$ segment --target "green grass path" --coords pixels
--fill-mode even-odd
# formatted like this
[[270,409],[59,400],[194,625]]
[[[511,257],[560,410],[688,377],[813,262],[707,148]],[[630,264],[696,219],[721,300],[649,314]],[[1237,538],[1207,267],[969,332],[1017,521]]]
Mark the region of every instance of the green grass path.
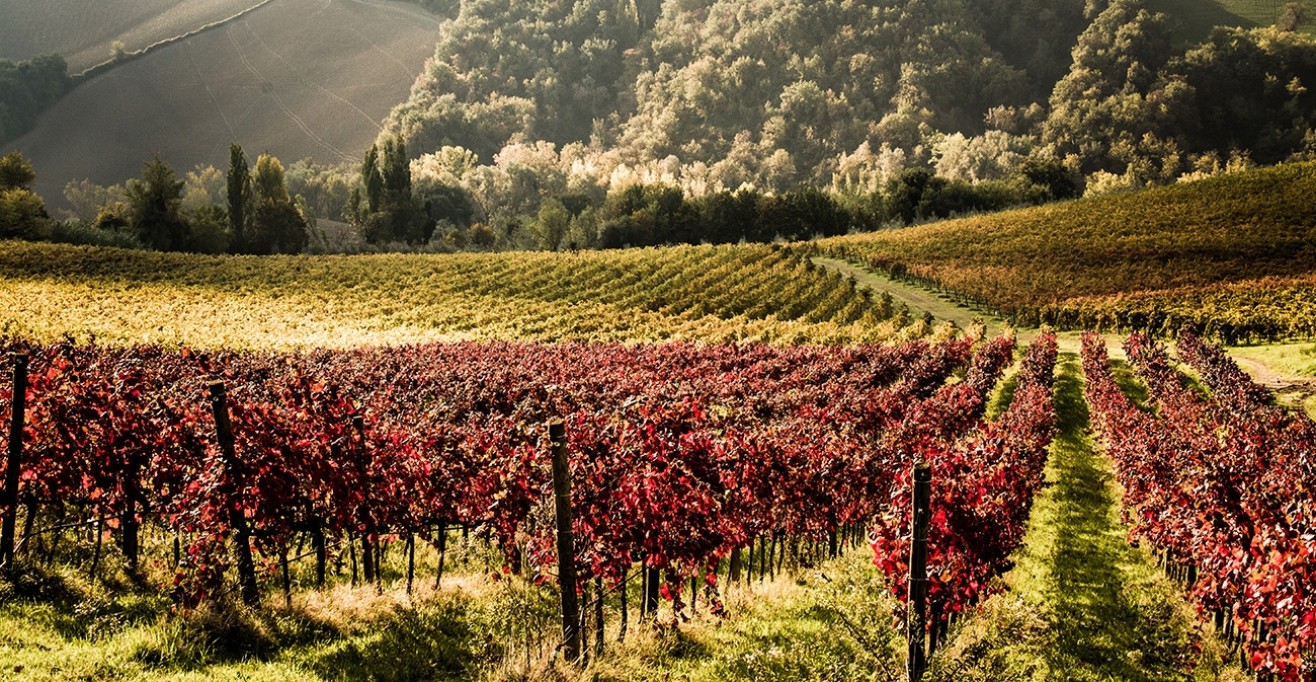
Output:
[[[1159,571],[1148,551],[1126,543],[1126,529],[1120,520],[1121,493],[1108,460],[1088,433],[1089,413],[1083,394],[1083,377],[1077,357],[1067,352],[1060,359],[1055,393],[1058,431],[1045,472],[1046,484],[1036,498],[1021,548],[1014,554],[1015,568],[1004,577],[1009,590],[992,598],[962,626],[944,661],[938,661],[935,680],[1072,680],[1077,681],[1246,680],[1243,670],[1221,663],[1223,649],[1217,637],[1194,614],[1181,591]],[[1122,384],[1132,381],[1126,372],[1120,371]],[[1125,387],[1136,394],[1139,387],[1131,384]]]
[[1089,680],[1154,680],[1193,679],[1193,623],[1183,599],[1155,567],[1148,553],[1129,545],[1119,517],[1120,495],[1109,461],[1096,448],[1087,431],[1089,417],[1078,360],[1067,354],[1059,368],[1056,393],[1059,429],[1046,470],[1047,485],[1036,499],[1016,568],[1005,578],[1013,591],[1028,604],[1039,605],[1049,616],[1051,642],[1041,650],[1050,679]]
[[875,291],[889,293],[897,303],[902,303],[908,307],[912,316],[916,317],[925,312],[931,313],[937,320],[950,320],[962,329],[967,327],[976,318],[986,324],[989,334],[997,335],[1007,326],[1005,322],[987,314],[964,307],[943,294],[938,294],[927,289],[897,281],[881,273],[877,273],[844,260],[820,256],[810,259],[816,264],[854,278],[859,285]]

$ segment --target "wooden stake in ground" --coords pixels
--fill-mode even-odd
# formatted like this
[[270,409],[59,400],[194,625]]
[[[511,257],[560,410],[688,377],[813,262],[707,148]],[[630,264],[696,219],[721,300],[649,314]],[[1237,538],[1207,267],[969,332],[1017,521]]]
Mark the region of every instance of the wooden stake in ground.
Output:
[[0,528],[0,566],[11,566],[14,558],[14,545],[18,499],[18,491],[21,468],[22,438],[25,425],[25,408],[27,383],[28,355],[20,353],[10,355],[13,366],[13,393],[11,403],[11,422],[8,442],[7,461],[3,498],[0,502],[3,514],[2,528]]
[[913,473],[913,512],[911,522],[911,546],[907,625],[908,651],[907,673],[909,682],[919,682],[926,669],[925,641],[927,597],[927,544],[930,516],[931,468],[924,462],[916,466]]
[[[235,442],[227,402],[226,388],[222,381],[210,383],[209,388],[218,441],[233,491],[242,491],[242,471],[236,455]],[[231,511],[230,520],[235,536],[236,560],[239,576],[239,583],[242,601],[249,606],[257,606],[259,602],[259,593],[256,580],[254,561],[251,550],[250,533],[243,511],[239,508]]]
[[560,588],[562,616],[563,654],[568,661],[577,662],[581,655],[580,614],[576,588],[576,571],[574,551],[574,537],[572,528],[571,483],[566,449],[565,428],[562,421],[555,420],[549,423],[549,432],[553,456],[552,467],[556,516],[558,563],[558,576]]

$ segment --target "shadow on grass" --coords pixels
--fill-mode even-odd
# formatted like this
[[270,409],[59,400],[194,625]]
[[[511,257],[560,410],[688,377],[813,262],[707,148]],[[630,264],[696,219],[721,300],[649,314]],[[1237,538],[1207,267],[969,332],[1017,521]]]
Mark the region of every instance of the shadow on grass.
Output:
[[373,625],[373,635],[351,639],[314,658],[309,664],[322,679],[367,680],[382,682],[413,680],[472,680],[472,668],[477,662],[482,642],[477,642],[463,608],[455,602],[409,608],[399,608]]
[[15,614],[26,613],[49,626],[62,637],[69,639],[93,639],[113,634],[132,626],[157,620],[168,611],[170,604],[168,598],[135,585],[118,584],[114,589],[99,587],[62,572],[38,565],[21,563],[0,577],[0,606]]
[[1126,531],[1118,519],[1119,499],[1107,461],[1095,450],[1086,430],[1089,420],[1080,371],[1073,359],[1063,364],[1056,388],[1059,433],[1051,456],[1057,479],[1050,492],[1054,545],[1048,560],[1049,584],[1043,589],[1052,614],[1055,644],[1047,653],[1049,668],[1067,679],[1165,680],[1187,678],[1189,637],[1177,617],[1173,600],[1152,584],[1156,574],[1147,557],[1126,543]]

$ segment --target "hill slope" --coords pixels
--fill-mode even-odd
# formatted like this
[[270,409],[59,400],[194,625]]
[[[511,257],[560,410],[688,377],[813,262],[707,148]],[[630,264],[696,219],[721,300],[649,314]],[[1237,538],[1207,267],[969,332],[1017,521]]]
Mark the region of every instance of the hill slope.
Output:
[[157,151],[179,171],[203,163],[224,167],[229,142],[238,141],[254,153],[267,151],[289,161],[309,156],[323,162],[357,161],[379,132],[379,124],[394,103],[403,99],[437,39],[439,22],[412,7],[367,3],[354,0],[277,0],[233,23],[190,38],[97,76],[74,90],[40,119],[37,128],[13,143],[38,168],[37,192],[58,207],[65,183],[86,177],[99,184],[112,184],[140,174],[143,161]]
[[820,248],[832,254],[930,281],[1027,324],[1048,323],[1065,328],[1133,328],[1168,333],[1187,323],[1232,341],[1316,336],[1316,165],[1305,162],[1141,192],[1117,195],[823,241]]
[[[1179,37],[1186,42],[1197,42],[1205,39],[1215,26],[1235,26],[1245,28],[1262,27],[1276,25],[1288,4],[1288,0],[1146,0],[1149,10],[1167,13],[1177,27]],[[1313,13],[1316,6],[1311,0],[1300,0],[1295,3],[1305,9],[1305,18],[1297,25],[1296,29],[1310,33],[1316,30]]]
[[25,0],[0,0],[0,58],[25,59],[52,53],[62,54],[69,64],[70,72],[76,74],[110,58],[112,43],[121,41],[126,51],[136,51],[156,42],[187,33],[209,23],[221,20],[258,4],[261,0],[44,0],[40,2]]

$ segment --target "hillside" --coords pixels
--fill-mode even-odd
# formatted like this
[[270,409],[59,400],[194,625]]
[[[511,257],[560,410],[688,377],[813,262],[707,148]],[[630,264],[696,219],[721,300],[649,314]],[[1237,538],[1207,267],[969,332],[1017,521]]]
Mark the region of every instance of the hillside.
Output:
[[49,0],[38,2],[22,0],[0,0],[0,58],[19,60],[52,53],[64,55],[72,74],[80,73],[110,58],[112,45],[118,40],[127,52],[140,50],[156,42],[187,33],[204,25],[221,20],[258,4],[260,0]]
[[1148,9],[1169,14],[1181,40],[1188,42],[1197,42],[1205,39],[1215,26],[1233,26],[1247,28],[1271,26],[1283,21],[1286,6],[1292,4],[1303,8],[1303,13],[1295,28],[1311,34],[1316,28],[1316,17],[1312,13],[1316,6],[1311,0],[1300,0],[1294,3],[1278,0],[1147,0]]
[[1188,323],[1230,340],[1269,339],[1316,334],[1316,163],[1301,163],[1149,190],[821,241],[822,250],[881,269],[929,281],[1027,324],[1047,323],[1066,328],[1130,328],[1169,333]]
[[109,185],[140,174],[143,162],[157,152],[179,170],[200,164],[225,165],[231,141],[294,161],[307,156],[326,163],[357,161],[379,132],[379,125],[394,103],[402,100],[437,38],[438,20],[409,5],[363,3],[352,0],[278,0],[228,25],[201,34],[115,68],[82,84],[41,117],[37,128],[13,143],[42,171],[36,190],[53,205],[58,205],[66,182],[86,178]]
[[[857,292],[852,282],[805,262],[784,249],[767,246],[666,248],[572,254],[469,254],[445,256],[259,257],[213,257],[7,242],[0,242],[0,331],[38,339],[56,339],[67,333],[114,343],[182,343],[201,348],[272,348],[347,347],[459,339],[643,341],[673,339],[712,341],[839,342],[889,339],[907,321],[890,304]],[[905,333],[922,334],[916,322]]]

